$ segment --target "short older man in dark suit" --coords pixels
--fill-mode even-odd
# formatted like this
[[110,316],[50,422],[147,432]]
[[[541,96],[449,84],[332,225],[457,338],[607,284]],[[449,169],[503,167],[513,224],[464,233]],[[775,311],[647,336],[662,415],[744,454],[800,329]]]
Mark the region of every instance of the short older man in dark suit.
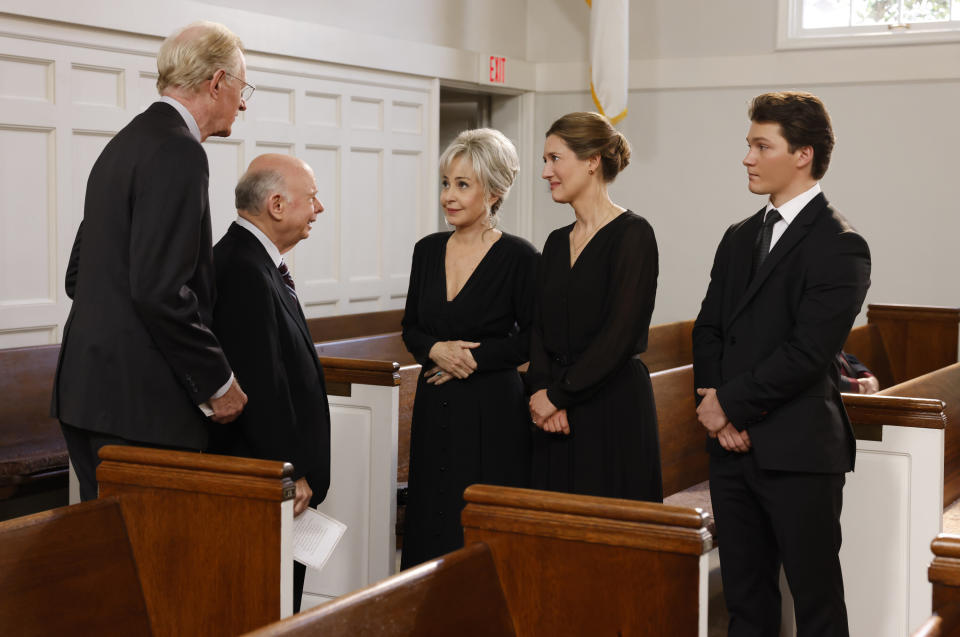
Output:
[[[278,154],[256,157],[240,180],[235,190],[238,218],[214,248],[218,297],[214,312],[214,330],[230,362],[249,395],[249,403],[234,424],[213,427],[210,451],[232,455],[293,462],[296,488],[294,515],[299,515],[305,508],[319,504],[326,496],[330,480],[330,419],[324,377],[295,289],[295,285],[282,256],[308,235],[312,224],[323,210],[311,168],[300,159]],[[294,564],[294,607],[298,612],[305,574],[304,565]]]
[[746,165],[751,192],[770,196],[767,205],[754,215],[729,227],[718,247],[709,286],[693,331],[695,385],[700,402],[697,416],[709,434],[711,496],[717,525],[724,592],[730,616],[729,635],[776,636],[780,628],[779,570],[782,563],[794,600],[799,636],[849,635],[839,555],[841,542],[840,519],[845,472],[854,469],[855,441],[840,395],[835,360],[862,305],[869,284],[870,256],[866,242],[826,200],[818,185],[827,168],[834,141],[830,119],[821,101],[808,93],[786,92],[760,95],[751,104]]
[[159,50],[157,87],[162,97],[115,135],[100,155],[88,178],[83,221],[75,239],[67,270],[66,292],[74,300],[65,328],[52,399],[52,416],[59,417],[84,501],[96,497],[97,452],[106,443],[203,450],[208,437],[206,412],[217,422],[231,422],[241,411],[246,399],[210,326],[215,295],[208,187],[208,163],[201,142],[209,136],[229,136],[233,121],[254,88],[245,82],[245,63],[240,40],[224,26],[203,21],[189,26],[169,37]]

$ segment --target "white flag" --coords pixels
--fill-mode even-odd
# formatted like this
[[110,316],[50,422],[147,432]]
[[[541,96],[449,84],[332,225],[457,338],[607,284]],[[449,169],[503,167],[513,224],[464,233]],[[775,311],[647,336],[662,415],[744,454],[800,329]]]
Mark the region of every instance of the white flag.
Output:
[[615,124],[627,116],[629,41],[629,0],[585,0],[590,7],[590,49],[591,71],[591,94],[599,112]]

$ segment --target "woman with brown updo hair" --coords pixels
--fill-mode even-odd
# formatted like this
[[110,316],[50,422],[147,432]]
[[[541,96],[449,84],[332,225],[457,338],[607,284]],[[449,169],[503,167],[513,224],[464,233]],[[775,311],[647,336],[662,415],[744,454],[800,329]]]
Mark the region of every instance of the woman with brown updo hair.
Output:
[[539,489],[662,502],[662,485],[656,412],[648,369],[637,356],[646,349],[648,329],[654,305],[658,272],[658,252],[654,232],[646,219],[612,202],[606,187],[630,161],[630,144],[601,114],[581,112],[568,114],[555,121],[545,135],[543,178],[549,182],[553,201],[572,205],[576,222],[551,232],[543,248],[537,283],[537,294],[527,383],[532,394],[529,402],[531,419],[538,429],[534,435],[532,486]]

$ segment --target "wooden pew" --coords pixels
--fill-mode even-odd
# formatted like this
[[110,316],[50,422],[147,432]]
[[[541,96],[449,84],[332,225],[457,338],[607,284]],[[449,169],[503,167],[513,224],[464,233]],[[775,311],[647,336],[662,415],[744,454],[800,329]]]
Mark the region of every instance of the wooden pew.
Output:
[[705,450],[705,437],[703,428],[697,420],[693,370],[692,364],[650,373],[656,404],[660,442],[661,462],[664,496],[670,496],[709,480],[709,457]]
[[960,536],[948,534],[939,534],[930,545],[934,557],[928,569],[928,576],[932,586],[932,609],[935,614],[919,629],[914,633],[912,637],[960,637]]
[[881,387],[888,387],[957,362],[958,328],[960,321],[960,309],[942,307],[870,304],[867,313],[868,324],[852,329],[844,349],[858,357],[877,376]]
[[152,635],[149,618],[119,502],[116,498],[108,498],[23,517],[0,524],[0,624],[6,634],[34,636],[63,634],[88,635]]
[[466,507],[462,515],[466,543],[482,542],[490,546],[511,614],[520,635],[599,634],[706,635],[708,554],[714,543],[707,526],[707,515],[697,510],[651,503],[479,485],[474,485],[465,492]]
[[72,634],[235,635],[289,615],[292,611],[292,559],[290,538],[293,494],[292,466],[285,463],[131,447],[103,447],[98,472],[102,499],[27,516],[0,524],[0,624],[5,634]]
[[326,342],[366,337],[381,334],[400,332],[403,310],[390,310],[376,312],[340,315],[308,319],[307,324],[314,342]]
[[475,544],[421,565],[359,591],[341,597],[324,605],[250,633],[259,637],[277,636],[300,637],[319,635],[326,637],[353,637],[357,635],[375,635],[379,637],[417,637],[454,635],[466,637],[512,637],[516,634],[488,547],[483,544]]
[[692,332],[694,321],[688,320],[651,326],[648,332],[648,345],[647,350],[639,356],[651,373],[692,363]]
[[[479,485],[468,487],[463,515],[466,548],[397,575],[377,585],[252,633],[258,637],[323,634],[335,637],[360,634],[395,635],[584,635],[706,635],[707,552],[713,547],[706,525],[706,515],[694,510],[649,503]],[[478,577],[477,587],[467,578]]]
[[878,395],[939,399],[946,402],[951,411],[947,418],[945,431],[943,508],[945,508],[960,498],[960,364],[955,363],[943,369],[952,371],[946,374],[941,370],[910,379],[878,392]]
[[18,495],[52,489],[62,490],[64,505],[67,480],[67,452],[58,421],[49,416],[52,382],[59,352],[59,345],[50,345],[0,350],[0,393],[4,397],[0,402],[0,502]]

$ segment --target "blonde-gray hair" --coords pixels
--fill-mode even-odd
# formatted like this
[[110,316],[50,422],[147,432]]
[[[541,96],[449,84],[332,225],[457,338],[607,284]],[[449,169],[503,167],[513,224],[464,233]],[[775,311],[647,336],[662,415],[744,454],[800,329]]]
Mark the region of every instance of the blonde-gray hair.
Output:
[[462,131],[442,154],[439,161],[441,174],[446,172],[454,160],[462,156],[467,157],[481,185],[485,201],[488,196],[494,196],[498,198],[488,209],[492,226],[496,221],[495,214],[506,198],[519,171],[519,160],[514,144],[500,131],[486,128]]
[[244,51],[240,38],[222,24],[206,21],[199,21],[191,24],[170,35],[161,45],[157,58],[158,78],[156,84],[158,92],[162,94],[167,87],[177,87],[187,90],[194,90],[203,82],[210,79],[218,69],[223,69],[233,75],[239,75],[240,71],[236,53]]

